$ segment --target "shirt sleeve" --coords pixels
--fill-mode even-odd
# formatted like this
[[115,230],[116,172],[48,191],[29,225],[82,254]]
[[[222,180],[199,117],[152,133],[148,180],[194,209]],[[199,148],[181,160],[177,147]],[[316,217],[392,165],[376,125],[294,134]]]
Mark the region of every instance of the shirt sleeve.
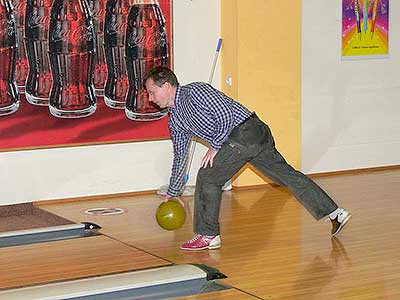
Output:
[[222,145],[228,137],[234,125],[234,116],[231,103],[232,103],[226,95],[220,91],[212,87],[210,84],[202,83],[199,87],[192,90],[192,96],[195,102],[196,102],[213,118],[214,124],[214,131],[212,139],[210,145],[213,149],[218,150],[222,147]]
[[189,149],[191,138],[189,134],[171,130],[171,135],[173,144],[174,152],[174,156],[172,169],[169,186],[167,193],[170,196],[174,197],[178,196],[182,194],[185,183],[185,179],[186,163],[188,156]]

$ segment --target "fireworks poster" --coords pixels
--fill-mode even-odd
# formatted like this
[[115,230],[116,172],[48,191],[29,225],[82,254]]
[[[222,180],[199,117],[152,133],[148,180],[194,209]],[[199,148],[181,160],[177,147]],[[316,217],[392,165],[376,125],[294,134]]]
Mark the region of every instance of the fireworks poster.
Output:
[[388,57],[389,53],[389,0],[342,0],[342,59],[357,59],[384,58]]

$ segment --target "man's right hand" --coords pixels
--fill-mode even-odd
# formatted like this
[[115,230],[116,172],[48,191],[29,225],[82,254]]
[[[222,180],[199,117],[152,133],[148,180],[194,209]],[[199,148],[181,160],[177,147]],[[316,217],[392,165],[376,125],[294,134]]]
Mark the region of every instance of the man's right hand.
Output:
[[168,195],[166,195],[164,201],[165,202],[166,202],[175,198],[184,208],[185,206],[184,202],[180,196],[175,197]]
[[205,168],[207,168],[208,164],[211,168],[213,165],[213,161],[215,156],[217,155],[218,151],[210,147],[205,155],[202,160],[200,167]]

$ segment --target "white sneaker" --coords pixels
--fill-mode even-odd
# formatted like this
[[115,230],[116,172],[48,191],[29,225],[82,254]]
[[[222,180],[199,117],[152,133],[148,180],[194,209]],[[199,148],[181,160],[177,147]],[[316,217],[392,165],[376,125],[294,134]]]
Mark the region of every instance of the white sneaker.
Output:
[[351,213],[346,210],[342,208],[340,208],[338,213],[334,219],[330,219],[332,223],[332,229],[331,233],[333,236],[337,235],[350,219],[352,215],[351,214]]

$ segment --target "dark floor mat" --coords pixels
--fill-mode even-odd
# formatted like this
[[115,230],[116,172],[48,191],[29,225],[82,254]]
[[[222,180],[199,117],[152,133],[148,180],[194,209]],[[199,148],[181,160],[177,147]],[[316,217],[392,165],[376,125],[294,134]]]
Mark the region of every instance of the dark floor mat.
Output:
[[31,203],[24,203],[20,204],[0,206],[0,232],[20,230],[44,227],[66,225],[70,224],[74,224],[74,222],[48,212],[39,208],[35,206]]

